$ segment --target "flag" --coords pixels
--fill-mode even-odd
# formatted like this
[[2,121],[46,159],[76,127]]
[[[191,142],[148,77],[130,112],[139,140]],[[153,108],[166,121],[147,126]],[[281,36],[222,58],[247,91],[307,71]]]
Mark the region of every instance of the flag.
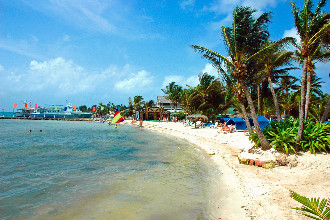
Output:
[[35,103],[35,109],[39,108],[38,107],[37,103],[36,105]]
[[76,106],[74,106],[74,111],[76,111]]
[[117,123],[125,121],[124,120],[122,116],[121,117],[120,113],[118,109],[116,109],[114,117],[111,123]]
[[104,109],[104,106],[101,106],[101,111],[105,110]]
[[92,110],[94,113],[96,109],[95,106],[93,106]]
[[55,106],[55,110],[58,110],[58,108],[59,107]]
[[29,107],[28,106],[28,103],[24,103],[25,108]]
[[13,108],[17,108],[17,104],[15,104],[14,103]]

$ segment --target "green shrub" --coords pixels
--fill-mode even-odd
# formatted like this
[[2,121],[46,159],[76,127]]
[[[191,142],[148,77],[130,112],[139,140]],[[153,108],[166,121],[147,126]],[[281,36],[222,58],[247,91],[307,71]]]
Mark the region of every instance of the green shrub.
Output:
[[314,123],[314,122],[310,120],[306,120],[305,123],[303,140],[300,142],[300,146],[301,146],[303,151],[309,150],[311,153],[315,154],[316,150],[319,151],[323,151],[327,152],[327,149],[329,149],[330,141],[330,125],[328,124],[323,123],[323,124],[318,123]]
[[[273,145],[276,150],[281,151],[287,154],[297,153],[297,150],[309,151],[314,154],[318,151],[323,151],[327,152],[329,148],[330,142],[330,124],[322,124],[316,123],[309,119],[305,121],[304,134],[303,139],[298,143],[296,143],[296,136],[298,131],[299,125],[299,120],[293,120],[292,118],[288,118],[281,122],[274,121],[270,122],[270,126],[264,128],[263,132],[267,140]],[[249,140],[255,143],[256,148],[260,146],[260,143],[257,134],[253,132],[254,133],[249,134]]]

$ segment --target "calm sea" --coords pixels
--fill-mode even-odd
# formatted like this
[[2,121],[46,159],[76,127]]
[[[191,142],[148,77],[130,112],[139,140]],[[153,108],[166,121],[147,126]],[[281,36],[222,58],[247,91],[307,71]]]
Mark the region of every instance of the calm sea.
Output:
[[14,117],[14,112],[7,112],[1,111],[0,113],[0,117]]
[[91,122],[9,120],[2,119],[0,123],[0,219],[205,219],[208,213],[207,204],[210,194],[209,187],[212,181],[210,177],[215,171],[205,163],[208,159],[204,154],[185,142],[163,135],[128,125],[123,125],[116,129],[106,124]]

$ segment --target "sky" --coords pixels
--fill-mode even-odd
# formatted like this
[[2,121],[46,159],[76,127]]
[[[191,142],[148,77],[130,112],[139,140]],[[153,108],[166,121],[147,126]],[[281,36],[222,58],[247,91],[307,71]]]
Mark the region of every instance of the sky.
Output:
[[[270,38],[275,41],[287,36],[297,37],[290,5],[287,0],[167,0],[124,0],[1,0],[0,8],[0,111],[12,111],[14,102],[21,108],[24,100],[40,106],[66,104],[66,100],[75,106],[113,103],[128,105],[128,98],[140,95],[146,100],[156,100],[158,95],[164,95],[161,89],[173,81],[182,86],[189,85],[195,87],[198,83],[198,73],[206,72],[217,77],[217,71],[204,59],[189,46],[200,45],[226,55],[226,51],[221,34],[221,26],[231,26],[232,12],[236,6],[249,6],[258,10],[257,15],[266,12],[272,12],[272,22],[269,26]],[[324,82],[322,90],[330,94],[329,70],[330,64],[318,63],[316,73]],[[300,77],[302,70],[296,70],[290,74]],[[301,8],[304,0],[297,0],[296,4]],[[329,12],[329,4],[323,9]]]

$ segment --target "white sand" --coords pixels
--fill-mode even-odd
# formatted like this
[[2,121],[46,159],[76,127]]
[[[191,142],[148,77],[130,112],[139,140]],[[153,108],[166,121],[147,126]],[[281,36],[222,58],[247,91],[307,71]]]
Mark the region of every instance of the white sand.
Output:
[[288,219],[292,220],[299,219],[310,219],[301,215],[298,211],[291,209],[291,207],[297,207],[301,205],[290,197],[290,189],[295,191],[300,194],[309,197],[314,197],[329,198],[330,192],[330,155],[321,153],[316,156],[306,153],[299,155],[298,160],[298,165],[291,168],[287,166],[278,166],[272,169],[266,169],[259,167],[239,164],[238,159],[238,154],[243,150],[252,146],[244,132],[237,132],[225,134],[221,133],[219,134],[216,129],[208,128],[203,128],[195,129],[191,127],[184,127],[182,123],[164,122],[143,122],[144,129],[150,129],[158,132],[162,132],[180,138],[182,138],[196,145],[210,154],[216,153],[212,158],[214,162],[222,173],[216,178],[219,178],[219,186],[215,186],[215,194],[219,195],[215,201],[210,201],[210,206],[212,219],[263,219],[271,220],[274,219]]

